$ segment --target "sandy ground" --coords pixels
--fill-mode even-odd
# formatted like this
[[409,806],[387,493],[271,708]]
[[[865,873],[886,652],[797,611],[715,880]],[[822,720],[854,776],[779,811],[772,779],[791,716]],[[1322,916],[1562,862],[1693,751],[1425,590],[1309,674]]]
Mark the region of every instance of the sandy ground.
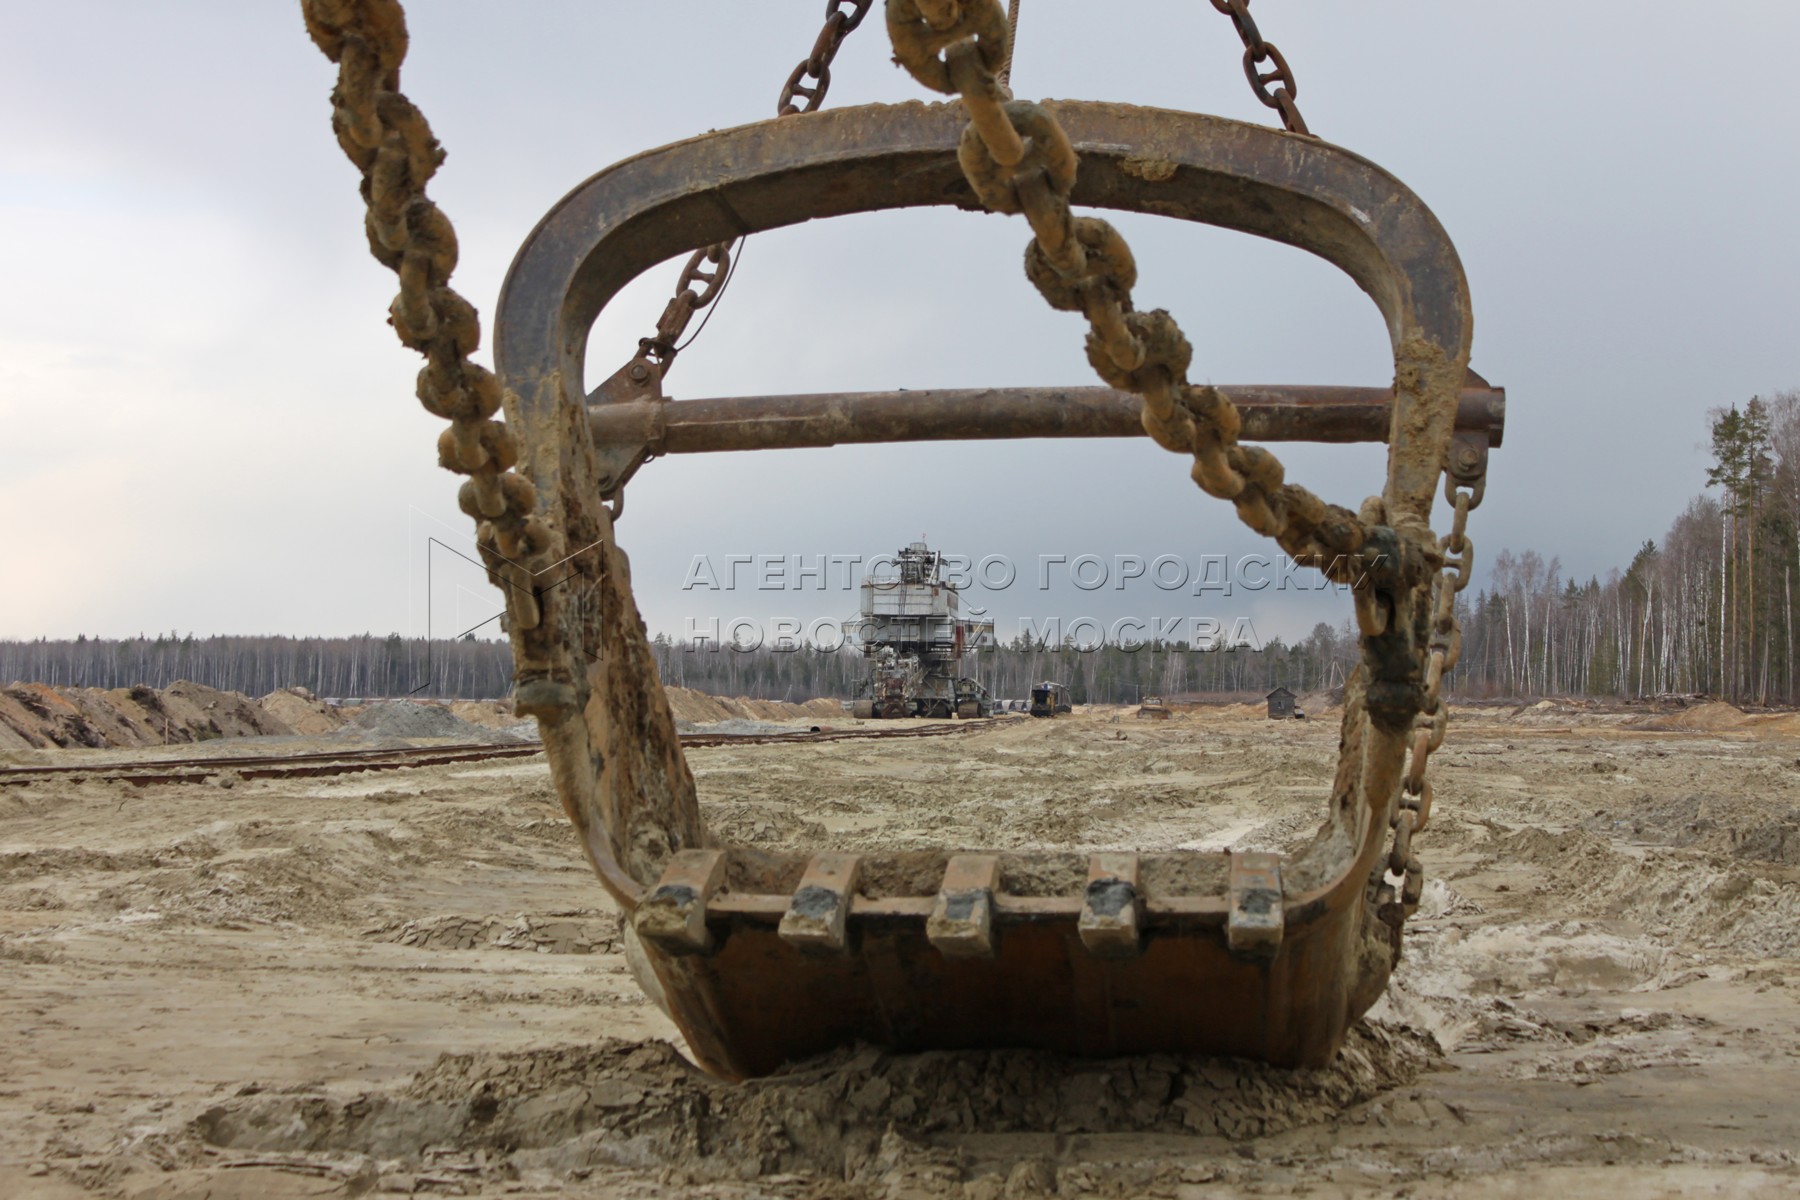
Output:
[[[276,1197],[404,1192],[497,1195],[794,1197],[1023,1196],[1747,1196],[1800,1194],[1800,979],[1800,739],[1770,729],[1647,730],[1555,708],[1462,713],[1434,766],[1438,805],[1421,845],[1430,883],[1393,988],[1329,1071],[1302,1072],[1164,1056],[1094,1063],[1021,1052],[892,1056],[855,1046],[768,1082],[728,1087],[685,1066],[673,1028],[631,983],[610,912],[560,815],[541,759],[321,779],[179,786],[60,782],[0,791],[0,1196]],[[1002,724],[972,737],[693,750],[708,821],[727,837],[783,845],[1105,847],[1292,846],[1317,824],[1336,749],[1332,721],[1272,724],[1235,713],[1187,714],[1156,723],[1102,713]]]

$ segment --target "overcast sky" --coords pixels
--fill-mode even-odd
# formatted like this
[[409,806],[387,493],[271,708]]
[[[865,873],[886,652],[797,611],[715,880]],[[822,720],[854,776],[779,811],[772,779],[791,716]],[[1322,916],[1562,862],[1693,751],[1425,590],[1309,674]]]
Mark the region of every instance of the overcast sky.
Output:
[[[434,465],[438,422],[411,399],[418,362],[383,323],[393,279],[366,255],[355,174],[330,137],[328,97],[335,71],[306,38],[296,1],[3,3],[6,37],[0,153],[0,517],[5,523],[0,635],[427,632],[444,636],[495,611],[481,574],[426,540],[469,547],[454,480]],[[1703,486],[1705,409],[1800,384],[1799,106],[1792,91],[1800,6],[1774,0],[1518,0],[1504,4],[1258,0],[1253,12],[1293,66],[1313,131],[1382,163],[1427,200],[1457,242],[1474,291],[1476,369],[1509,390],[1508,428],[1472,531],[1484,568],[1500,547],[1535,548],[1581,578],[1622,564]],[[620,530],[650,627],[680,635],[691,618],[848,615],[855,602],[835,571],[830,592],[688,589],[696,556],[875,556],[923,535],[942,550],[1017,563],[1013,587],[975,597],[1009,634],[1023,617],[1252,618],[1264,638],[1348,615],[1348,600],[1287,592],[1190,595],[1149,587],[1035,590],[1043,556],[1200,560],[1272,550],[1191,485],[1184,462],[1143,441],[936,444],[663,459],[634,480]],[[516,245],[559,196],[605,165],[650,146],[772,115],[779,85],[811,45],[825,6],[815,0],[509,3],[414,0],[404,84],[450,153],[431,191],[458,227],[463,253],[455,284],[489,315]],[[1091,383],[1078,317],[1052,312],[1019,276],[1027,230],[1019,220],[937,210],[864,216],[758,235],[714,321],[667,381],[676,398],[907,387]],[[1138,305],[1174,311],[1195,344],[1194,378],[1225,382],[1384,384],[1392,377],[1384,326],[1370,301],[1334,268],[1276,244],[1151,217],[1121,216],[1141,266]],[[1232,27],[1203,0],[1025,0],[1013,85],[1020,96],[1110,99],[1268,121],[1246,88]],[[832,107],[923,97],[890,58],[878,15],[848,39],[833,68]],[[589,385],[621,363],[654,324],[678,268],[670,263],[641,276],[600,318]],[[1291,477],[1350,507],[1381,484],[1381,447],[1282,447]]]

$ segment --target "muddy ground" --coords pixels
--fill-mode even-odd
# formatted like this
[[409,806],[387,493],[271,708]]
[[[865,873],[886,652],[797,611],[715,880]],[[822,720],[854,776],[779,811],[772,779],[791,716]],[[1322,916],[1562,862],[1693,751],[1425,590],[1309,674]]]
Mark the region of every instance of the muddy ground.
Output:
[[[894,1056],[858,1046],[755,1085],[724,1086],[686,1066],[675,1031],[630,981],[613,916],[578,853],[539,758],[334,778],[176,786],[66,781],[0,789],[0,1196],[276,1197],[391,1193],[754,1197],[1785,1195],[1800,1193],[1800,741],[1783,727],[1647,729],[1579,709],[1464,712],[1435,763],[1437,810],[1420,843],[1430,882],[1393,988],[1328,1071],[1299,1072],[1163,1055],[1098,1063],[1023,1052]],[[1230,709],[1152,723],[1106,712],[1003,724],[969,737],[692,750],[709,822],[726,837],[783,845],[1154,848],[1295,845],[1317,824],[1335,757],[1333,722],[1269,723]]]

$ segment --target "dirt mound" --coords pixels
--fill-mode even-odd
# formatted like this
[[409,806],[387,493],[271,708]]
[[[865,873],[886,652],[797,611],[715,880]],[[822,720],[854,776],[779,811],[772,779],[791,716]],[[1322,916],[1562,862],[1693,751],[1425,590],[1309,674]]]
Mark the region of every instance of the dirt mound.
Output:
[[787,721],[819,717],[843,717],[843,705],[835,699],[821,698],[800,703],[751,699],[747,697],[725,698],[678,686],[669,686],[665,688],[673,714],[677,720],[696,725],[708,725],[734,719],[748,720]]
[[442,704],[423,703],[407,700],[390,700],[370,703],[339,730],[344,736],[370,740],[389,738],[412,739],[416,738],[449,739],[464,742],[510,742],[523,740],[517,735],[504,730],[464,720]]
[[296,734],[313,736],[335,732],[345,722],[346,714],[336,707],[327,704],[306,688],[294,687],[274,691],[261,698],[258,703],[269,714],[284,723]]
[[140,921],[229,929],[276,923],[311,925],[369,917],[370,893],[393,885],[407,874],[400,860],[410,845],[403,836],[374,824],[361,828],[347,826],[288,845],[277,831],[240,826],[185,838],[168,846],[117,857],[120,880],[96,892],[97,905]]
[[1691,794],[1664,798],[1643,795],[1625,814],[1613,814],[1601,809],[1581,825],[1584,829],[1645,844],[1698,849],[1722,856],[1781,865],[1800,865],[1800,807],[1760,796],[1752,798]]
[[[14,683],[0,691],[0,749],[131,748],[255,736],[327,736],[338,734],[369,742],[385,738],[450,738],[466,742],[533,740],[538,736],[535,721],[519,719],[509,700],[445,701],[376,700],[362,706],[345,707],[326,703],[304,687],[280,689],[257,700],[182,680],[163,690],[146,686],[106,690]],[[843,717],[843,707],[837,700],[817,699],[803,703],[715,697],[683,687],[667,688],[674,714],[686,727]]]
[[728,1084],[700,1074],[666,1043],[604,1040],[595,1045],[509,1053],[444,1055],[403,1090],[362,1094],[351,1101],[318,1093],[242,1096],[211,1107],[191,1123],[190,1133],[211,1147],[256,1152],[361,1153],[406,1170],[446,1166],[431,1148],[450,1145],[481,1172],[522,1179],[615,1164],[666,1165],[730,1180],[797,1171],[864,1184],[888,1183],[933,1165],[957,1170],[956,1152],[927,1146],[922,1139],[934,1135],[1021,1133],[1058,1135],[1151,1132],[1249,1139],[1345,1117],[1347,1109],[1415,1079],[1436,1053],[1416,1035],[1366,1023],[1355,1028],[1333,1066],[1319,1070],[1287,1070],[1238,1061],[1159,1055],[1091,1061],[1026,1050],[890,1054],[871,1047],[850,1047],[747,1084]]
[[363,930],[363,936],[425,949],[456,950],[490,948],[553,954],[605,954],[620,950],[618,918],[614,915],[599,916],[587,909],[533,916],[521,914],[509,921],[503,918],[448,915],[388,923]]
[[[1243,703],[1239,702],[1217,703],[1172,701],[1168,704],[1172,712],[1185,715],[1200,714],[1212,719],[1246,721],[1267,720],[1267,705],[1260,703]],[[1135,706],[1124,711],[1135,712]]]
[[238,692],[221,690],[185,681],[179,681],[162,691],[165,703],[179,702],[188,705],[202,715],[208,729],[217,731],[219,737],[242,737],[292,734],[293,730],[250,698]]
[[1719,701],[1711,701],[1647,719],[1640,724],[1642,728],[1663,730],[1718,731],[1739,729],[1753,722],[1753,718],[1731,704]]
[[127,747],[192,743],[228,737],[293,734],[294,730],[281,716],[240,693],[223,691],[180,680],[165,690],[141,685],[122,689],[54,688],[41,684],[13,683],[0,694],[0,725],[9,730],[5,742],[36,748]]
[[[1800,956],[1800,893],[1759,862],[1736,863],[1721,854],[1697,854],[1692,850],[1654,851],[1642,856],[1619,851],[1605,838],[1583,829],[1557,834],[1538,829],[1519,829],[1498,838],[1492,845],[1497,859],[1544,869],[1544,891],[1557,896],[1557,909],[1565,917],[1631,919],[1660,931],[1659,936],[1684,945],[1730,944],[1739,951],[1774,958]],[[1775,844],[1792,846],[1790,836]],[[1748,860],[1756,855],[1738,854],[1732,857]]]
[[0,750],[42,748],[47,743],[38,732],[38,717],[11,694],[11,688],[0,692]]
[[[97,727],[82,706],[63,690],[40,684],[15,683],[4,690],[5,704],[0,706],[0,717],[18,737],[31,747],[94,747],[110,745],[109,736],[119,736],[114,722],[103,720]],[[123,744],[136,745],[145,743],[135,739]]]
[[511,731],[524,720],[515,713],[510,699],[500,700],[454,700],[446,702],[450,711],[459,718],[470,723],[497,729]]

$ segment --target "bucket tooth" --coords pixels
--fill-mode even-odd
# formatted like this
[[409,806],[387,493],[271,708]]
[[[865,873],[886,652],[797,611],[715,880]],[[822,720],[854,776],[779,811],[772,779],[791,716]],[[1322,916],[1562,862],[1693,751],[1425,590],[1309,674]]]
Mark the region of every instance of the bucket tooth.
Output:
[[1079,936],[1085,947],[1093,954],[1104,957],[1130,957],[1141,951],[1139,917],[1141,899],[1139,887],[1139,860],[1137,855],[1125,853],[1104,853],[1091,856],[1088,881],[1078,923]]
[[1229,902],[1226,932],[1229,949],[1236,956],[1269,960],[1276,952],[1284,934],[1284,916],[1279,854],[1244,852],[1230,855]]
[[845,952],[847,920],[860,869],[860,855],[823,852],[812,856],[779,926],[779,935],[785,941],[798,947],[840,953]]
[[940,889],[926,925],[926,935],[931,944],[948,958],[993,958],[996,952],[993,923],[993,897],[999,882],[999,858],[992,855],[957,855],[949,859]]
[[671,858],[657,885],[639,905],[633,917],[634,928],[641,938],[675,954],[709,953],[714,945],[706,924],[706,905],[724,879],[727,861],[726,852],[717,849],[681,850]]

